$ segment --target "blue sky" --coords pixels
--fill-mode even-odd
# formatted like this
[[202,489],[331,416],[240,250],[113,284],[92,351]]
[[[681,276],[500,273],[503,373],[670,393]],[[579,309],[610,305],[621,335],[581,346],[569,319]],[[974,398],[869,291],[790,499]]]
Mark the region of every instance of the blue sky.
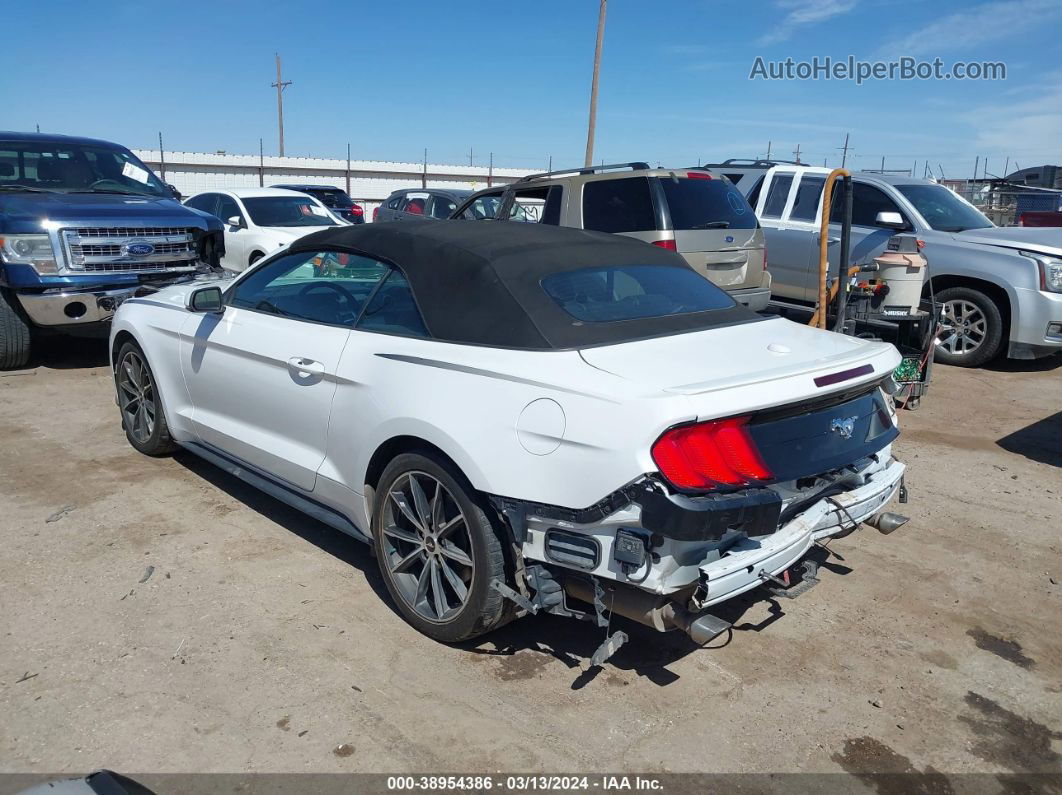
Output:
[[[93,135],[137,147],[155,147],[161,129],[167,149],[253,153],[261,136],[268,154],[277,147],[273,54],[280,51],[291,87],[284,93],[287,154],[342,157],[349,141],[353,158],[419,161],[426,146],[432,162],[467,162],[470,146],[476,163],[485,165],[490,151],[499,166],[575,165],[582,162],[597,10],[597,0],[537,0],[531,3],[461,2],[199,2],[166,3],[55,0],[19,5],[0,54],[2,128]],[[1023,166],[1062,162],[1062,63],[1058,63],[1062,0],[937,0],[610,0],[604,46],[595,161],[645,160],[679,166],[729,157],[763,156],[770,139],[774,156],[789,157],[798,144],[808,162],[838,165],[845,133],[850,131],[854,167],[907,168],[927,160],[950,177],[972,176],[976,156],[988,157],[990,173],[1001,173],[1006,158]],[[869,59],[911,56],[928,59],[1005,61],[1009,69],[1006,81],[764,82],[747,79],[754,59],[846,57]]]

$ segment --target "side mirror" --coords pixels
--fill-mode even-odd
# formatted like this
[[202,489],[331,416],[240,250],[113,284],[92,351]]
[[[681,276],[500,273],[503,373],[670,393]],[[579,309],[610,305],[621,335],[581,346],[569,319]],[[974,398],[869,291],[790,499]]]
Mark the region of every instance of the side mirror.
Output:
[[169,191],[174,199],[179,202],[182,201],[183,197],[180,191],[172,184],[166,183],[166,186]]
[[245,228],[245,224],[242,216],[237,215],[229,218],[226,223],[230,226],[242,228]]
[[203,313],[223,313],[224,307],[221,288],[215,286],[198,288],[189,295],[187,309],[192,312]]
[[883,227],[898,229],[906,229],[907,225],[902,216],[899,212],[887,211],[880,211],[876,216],[875,221],[875,225]]

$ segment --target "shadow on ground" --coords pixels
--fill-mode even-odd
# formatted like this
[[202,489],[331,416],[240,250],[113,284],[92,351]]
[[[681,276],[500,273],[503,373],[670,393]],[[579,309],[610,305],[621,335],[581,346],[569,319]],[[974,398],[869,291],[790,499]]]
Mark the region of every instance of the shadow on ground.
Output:
[[1062,410],[1052,415],[1029,425],[997,440],[996,444],[1005,450],[1025,457],[1031,460],[1057,467],[1062,467]]
[[1062,353],[1057,353],[1050,356],[1029,360],[998,358],[985,365],[983,369],[993,372],[1010,373],[1043,372],[1051,372],[1062,367]]
[[[668,666],[700,648],[679,630],[661,633],[614,614],[607,631],[591,621],[548,615],[518,619],[489,634],[455,646],[473,655],[512,658],[526,650],[557,659],[575,673],[572,690],[583,688],[609,668],[632,672],[660,686],[667,686],[680,678]],[[305,515],[192,454],[180,451],[173,458],[188,470],[299,537],[363,573],[368,584],[383,603],[398,615],[369,546]],[[785,616],[784,606],[789,599],[775,597],[761,587],[711,608],[711,613],[734,626],[712,641],[705,648],[720,648],[729,644],[736,633],[761,632]],[[606,663],[605,668],[588,667],[590,657],[610,632],[625,631],[630,640]],[[839,555],[816,545],[806,556],[820,564],[819,576],[846,575],[851,571]],[[525,665],[515,662],[501,673],[502,678],[521,679],[533,676],[543,663],[539,660]],[[768,604],[768,616],[756,622],[742,621],[748,611],[761,602]],[[590,608],[573,601],[572,607]]]
[[33,339],[29,368],[38,367],[57,370],[80,369],[107,366],[109,359],[107,339],[52,335],[43,335]]

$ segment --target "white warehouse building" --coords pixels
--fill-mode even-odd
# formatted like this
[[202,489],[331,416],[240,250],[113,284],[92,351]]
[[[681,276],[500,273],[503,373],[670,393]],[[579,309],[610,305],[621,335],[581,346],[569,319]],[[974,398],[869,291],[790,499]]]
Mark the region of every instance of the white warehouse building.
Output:
[[290,157],[165,151],[136,149],[135,154],[167,182],[173,185],[186,197],[206,190],[266,186],[278,184],[310,184],[336,187],[344,190],[365,208],[368,221],[373,211],[391,192],[402,188],[437,187],[477,190],[493,185],[506,184],[537,169],[522,169],[422,163],[367,161],[302,157]]

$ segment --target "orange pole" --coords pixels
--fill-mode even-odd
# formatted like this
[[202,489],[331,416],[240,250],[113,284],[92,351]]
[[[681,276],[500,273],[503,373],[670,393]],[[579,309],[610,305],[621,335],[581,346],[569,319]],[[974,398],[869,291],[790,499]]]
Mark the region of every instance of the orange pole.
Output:
[[824,329],[826,325],[828,300],[827,291],[828,269],[828,233],[830,220],[833,185],[838,178],[851,176],[847,170],[842,168],[836,168],[827,176],[823,192],[823,202],[822,215],[820,227],[818,304],[816,311],[809,324]]

